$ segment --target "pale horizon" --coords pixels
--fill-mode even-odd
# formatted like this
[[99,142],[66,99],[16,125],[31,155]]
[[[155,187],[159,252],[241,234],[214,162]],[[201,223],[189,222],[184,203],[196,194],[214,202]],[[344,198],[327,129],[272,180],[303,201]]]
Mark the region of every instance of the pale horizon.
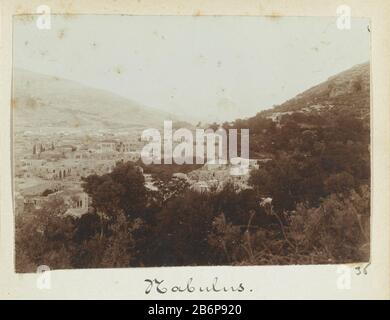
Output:
[[185,121],[219,122],[248,117],[285,101],[338,73],[370,60],[369,33],[367,29],[368,19],[353,18],[351,30],[337,30],[335,18],[311,18],[293,17],[273,19],[264,17],[195,17],[132,16],[91,15],[66,17],[54,14],[51,19],[52,30],[38,30],[34,19],[14,20],[14,67],[33,72],[74,81],[86,86],[111,92],[145,106],[173,114]]

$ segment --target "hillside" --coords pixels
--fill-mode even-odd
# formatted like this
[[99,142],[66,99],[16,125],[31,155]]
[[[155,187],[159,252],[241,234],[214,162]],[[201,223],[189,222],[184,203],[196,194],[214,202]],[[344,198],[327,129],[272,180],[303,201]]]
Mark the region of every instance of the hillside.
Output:
[[162,126],[164,120],[175,119],[172,115],[142,105],[138,103],[106,91],[88,87],[73,81],[63,79],[56,77],[39,74],[15,68],[13,76],[13,101],[12,99],[14,127],[17,130],[27,129],[32,130],[36,128],[46,129],[115,129],[126,128],[130,129]]
[[260,113],[263,116],[269,117],[274,113],[281,113],[299,111],[303,111],[312,109],[319,110],[321,109],[326,110],[333,107],[337,107],[341,112],[345,111],[360,117],[368,117],[370,107],[370,67],[369,63],[363,63],[355,66],[330,78],[326,81],[318,85],[307,90],[282,104]]

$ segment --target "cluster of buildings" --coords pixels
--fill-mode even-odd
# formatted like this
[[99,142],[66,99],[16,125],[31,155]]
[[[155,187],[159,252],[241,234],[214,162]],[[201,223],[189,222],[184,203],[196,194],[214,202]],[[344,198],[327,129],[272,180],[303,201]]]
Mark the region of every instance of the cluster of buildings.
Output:
[[94,174],[100,175],[111,172],[118,162],[137,161],[140,157],[140,153],[134,150],[140,150],[140,141],[130,137],[126,138],[120,137],[89,137],[52,135],[49,140],[42,136],[28,135],[28,140],[26,136],[16,135],[14,146],[14,187],[15,213],[19,214],[30,208],[40,209],[46,201],[47,202],[57,197],[62,199],[67,208],[67,214],[74,216],[80,216],[88,211],[91,200],[81,187],[82,178]]
[[192,189],[199,192],[207,192],[213,189],[219,190],[228,183],[234,184],[240,190],[251,188],[248,183],[251,170],[259,168],[261,164],[271,160],[272,159],[253,159],[245,160],[239,157],[225,161],[209,161],[199,169],[189,172],[188,176],[190,183]]
[[[220,160],[214,160],[206,162],[203,166],[186,174],[179,172],[173,174],[172,178],[184,180],[188,183],[191,189],[198,192],[209,192],[213,190],[217,191],[222,189],[227,183],[231,183],[235,185],[238,190],[242,190],[251,188],[249,182],[250,170],[257,169],[264,163],[271,160],[267,158],[259,159],[249,159],[249,161],[245,161],[244,159],[238,157],[228,161]],[[152,177],[150,174],[144,174],[145,178],[145,185],[149,190],[156,191],[156,187]]]
[[329,105],[313,104],[315,105],[310,105],[294,111],[274,112],[265,118],[270,119],[278,124],[280,124],[281,121],[284,115],[291,115],[297,113],[304,113],[302,114],[316,112],[328,111],[334,108],[334,105],[327,104]]
[[[41,136],[37,137],[31,136],[16,136],[14,146],[14,187],[15,213],[20,214],[27,210],[41,208],[47,202],[57,198],[62,199],[67,209],[66,214],[79,217],[87,212],[90,208],[91,200],[82,188],[82,178],[93,174],[102,175],[111,172],[118,162],[136,161],[140,160],[140,151],[145,143],[130,136],[126,137],[109,137],[61,136],[51,135],[49,140]],[[185,174],[180,172],[174,174],[174,179],[184,179],[190,184],[192,191],[205,192],[222,188],[226,183],[231,182],[241,189],[249,188],[248,182],[250,170],[258,168],[260,164],[270,159],[252,159],[246,162],[240,158],[227,161],[220,160],[208,162],[198,169]],[[144,173],[146,189],[157,191],[152,174]],[[243,167],[242,163],[247,163]]]

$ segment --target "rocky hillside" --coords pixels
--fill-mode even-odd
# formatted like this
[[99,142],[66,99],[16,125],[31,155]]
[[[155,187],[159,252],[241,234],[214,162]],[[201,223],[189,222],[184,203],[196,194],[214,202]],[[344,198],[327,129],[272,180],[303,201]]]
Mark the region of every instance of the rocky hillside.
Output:
[[370,67],[369,63],[364,63],[353,67],[330,78],[326,81],[320,84],[273,108],[259,113],[262,115],[268,117],[275,113],[288,113],[296,111],[315,109],[318,110],[322,109],[326,110],[333,107],[337,107],[341,111],[345,111],[360,117],[365,118],[369,116],[370,104]]

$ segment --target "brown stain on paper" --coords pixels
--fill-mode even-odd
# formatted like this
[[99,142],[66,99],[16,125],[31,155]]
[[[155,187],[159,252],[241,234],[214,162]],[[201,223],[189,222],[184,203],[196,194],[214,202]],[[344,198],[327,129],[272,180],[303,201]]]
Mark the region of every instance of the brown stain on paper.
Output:
[[202,12],[199,10],[198,10],[192,15],[197,16],[202,16]]
[[11,107],[15,109],[16,108],[17,108],[21,105],[31,109],[35,109],[42,105],[40,100],[39,98],[37,99],[33,97],[29,97],[21,100],[17,98],[12,98],[11,101]]
[[63,39],[65,35],[65,29],[62,29],[58,31],[58,37],[59,39]]
[[275,11],[272,11],[271,14],[265,16],[271,19],[279,19],[283,17],[281,14]]
[[12,98],[11,101],[11,106],[12,108],[16,108],[18,106],[18,102],[17,98]]

